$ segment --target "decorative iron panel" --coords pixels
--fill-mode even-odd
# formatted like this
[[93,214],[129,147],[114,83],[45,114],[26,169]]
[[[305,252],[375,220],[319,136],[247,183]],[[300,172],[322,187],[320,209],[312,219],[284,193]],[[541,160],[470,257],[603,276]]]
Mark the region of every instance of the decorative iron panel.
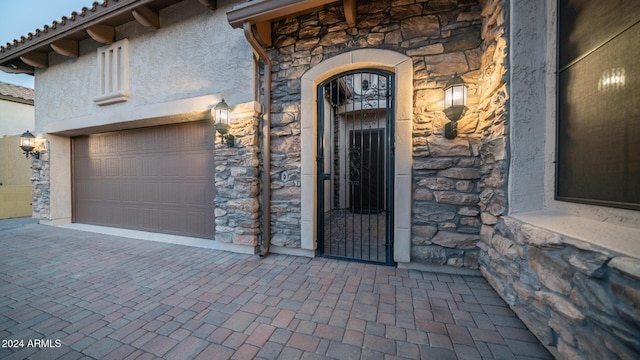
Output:
[[360,70],[341,74],[325,82],[318,87],[318,137],[317,141],[318,193],[318,254],[322,256],[393,265],[393,181],[394,177],[393,146],[394,135],[392,74],[376,70]]

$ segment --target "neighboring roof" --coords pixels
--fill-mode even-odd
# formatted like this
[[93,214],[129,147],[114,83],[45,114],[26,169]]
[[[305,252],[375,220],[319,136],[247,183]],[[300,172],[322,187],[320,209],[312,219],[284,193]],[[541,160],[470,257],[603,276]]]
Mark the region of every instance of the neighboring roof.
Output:
[[[34,73],[34,67],[48,67],[47,55],[50,51],[55,51],[65,56],[78,57],[78,42],[91,37],[98,42],[109,43],[114,41],[114,28],[130,21],[137,20],[147,27],[151,25],[145,21],[157,19],[159,10],[183,0],[102,0],[102,2],[95,1],[90,7],[84,7],[78,12],[73,12],[69,17],[64,16],[58,21],[53,21],[51,25],[45,25],[40,29],[36,29],[26,35],[0,46],[0,70],[10,73]],[[216,0],[197,0],[203,5],[212,9],[216,7]]]
[[17,102],[27,104],[34,105],[34,89],[12,84],[3,82],[0,81],[0,100],[5,100]]

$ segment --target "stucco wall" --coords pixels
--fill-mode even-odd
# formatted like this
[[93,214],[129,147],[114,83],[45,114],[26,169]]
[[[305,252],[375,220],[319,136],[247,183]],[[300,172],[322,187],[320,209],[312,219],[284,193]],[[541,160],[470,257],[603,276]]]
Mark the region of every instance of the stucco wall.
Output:
[[[160,11],[161,28],[157,30],[147,28],[134,21],[116,28],[116,40],[127,38],[129,42],[129,65],[130,99],[126,102],[103,106],[96,105],[92,99],[98,93],[98,71],[96,50],[103,45],[89,39],[80,42],[80,57],[73,60],[50,52],[50,67],[36,72],[36,115],[38,132],[55,132],[144,118],[146,110],[155,105],[213,94],[222,94],[230,105],[253,100],[253,62],[252,51],[241,30],[233,30],[226,21],[226,12],[236,1],[220,2],[219,10],[211,11],[194,0],[187,0]],[[175,109],[174,113],[179,114],[181,109]]]
[[0,186],[16,185],[29,186],[31,185],[30,178],[31,177],[30,160],[26,159],[24,154],[20,147],[20,137],[17,135],[13,136],[6,136],[0,137]]
[[34,106],[5,100],[0,100],[0,136],[7,135],[19,135],[23,133],[27,130],[34,130],[35,118]]

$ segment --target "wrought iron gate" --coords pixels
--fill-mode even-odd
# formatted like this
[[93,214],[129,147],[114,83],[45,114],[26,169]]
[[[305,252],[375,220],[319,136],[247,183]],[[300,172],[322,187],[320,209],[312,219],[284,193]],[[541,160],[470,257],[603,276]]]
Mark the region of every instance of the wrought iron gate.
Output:
[[319,85],[317,94],[318,114],[317,162],[318,184],[318,255],[322,256],[393,265],[393,190],[394,168],[393,155],[394,149],[393,88],[393,74],[377,70],[360,70],[341,74]]

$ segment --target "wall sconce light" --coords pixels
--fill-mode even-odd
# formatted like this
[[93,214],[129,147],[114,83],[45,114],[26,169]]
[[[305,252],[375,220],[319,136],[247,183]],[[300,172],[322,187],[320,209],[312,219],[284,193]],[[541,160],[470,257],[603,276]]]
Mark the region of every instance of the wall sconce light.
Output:
[[235,143],[235,136],[228,134],[229,126],[229,122],[230,108],[223,98],[219,103],[215,105],[214,109],[215,115],[215,128],[218,133],[221,139],[222,143],[226,142],[228,147],[233,147]]
[[445,106],[444,113],[451,121],[445,124],[444,135],[447,139],[454,139],[457,135],[457,122],[466,111],[467,97],[467,88],[460,76],[456,73],[447,83],[444,90],[445,94]]
[[40,155],[40,151],[34,151],[35,145],[35,136],[27,130],[27,131],[23,133],[20,137],[20,147],[24,152],[28,159],[29,155],[30,155],[36,159],[39,159]]

